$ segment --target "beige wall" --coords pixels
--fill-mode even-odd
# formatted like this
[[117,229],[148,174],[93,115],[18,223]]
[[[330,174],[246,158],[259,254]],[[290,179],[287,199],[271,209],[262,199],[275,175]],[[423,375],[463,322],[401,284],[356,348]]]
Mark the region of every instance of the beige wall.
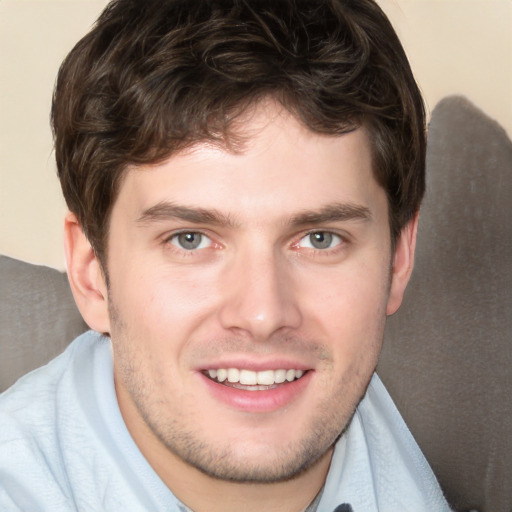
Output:
[[[65,209],[56,177],[48,119],[52,87],[59,63],[71,47],[88,28],[105,4],[106,0],[0,0],[0,252],[29,261],[64,268],[62,245],[62,220]],[[401,36],[430,110],[444,95],[463,94],[503,125],[512,136],[512,0],[379,0]]]

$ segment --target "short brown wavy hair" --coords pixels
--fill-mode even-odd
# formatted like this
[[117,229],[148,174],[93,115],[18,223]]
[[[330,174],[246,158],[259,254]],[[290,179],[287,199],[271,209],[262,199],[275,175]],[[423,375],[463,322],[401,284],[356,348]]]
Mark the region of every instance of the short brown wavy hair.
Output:
[[386,16],[373,0],[114,0],[106,8],[92,29],[71,51],[60,68],[53,99],[52,117],[58,173],[68,207],[77,217],[96,254],[104,264],[110,214],[127,166],[155,163],[192,144],[207,140],[227,143],[234,134],[234,120],[250,105],[268,96],[278,101],[312,131],[327,134],[342,134],[361,126],[366,126],[371,138],[375,178],[388,195],[391,237],[394,242],[402,228],[418,210],[425,189],[425,117],[422,99],[401,44]]

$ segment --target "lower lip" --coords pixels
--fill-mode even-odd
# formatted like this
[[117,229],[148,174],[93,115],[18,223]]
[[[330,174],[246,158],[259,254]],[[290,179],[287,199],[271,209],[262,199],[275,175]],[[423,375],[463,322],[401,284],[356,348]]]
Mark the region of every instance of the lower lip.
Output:
[[199,374],[209,391],[215,399],[222,402],[231,408],[239,411],[257,413],[267,413],[276,411],[285,408],[298,399],[305,391],[311,380],[313,371],[307,371],[300,379],[280,385],[273,389],[253,391],[242,390],[213,381],[201,373]]

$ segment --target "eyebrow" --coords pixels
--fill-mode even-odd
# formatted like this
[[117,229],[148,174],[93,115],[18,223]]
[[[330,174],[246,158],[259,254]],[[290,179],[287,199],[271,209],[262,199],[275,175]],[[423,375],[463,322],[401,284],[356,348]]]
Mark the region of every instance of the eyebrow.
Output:
[[319,210],[315,211],[305,211],[297,214],[289,221],[293,225],[298,226],[340,221],[367,221],[371,220],[372,216],[370,209],[365,206],[349,203],[333,203],[325,206]]
[[143,211],[141,215],[136,221],[137,224],[148,224],[154,222],[167,221],[173,219],[178,219],[197,224],[208,224],[212,225],[234,227],[234,223],[232,218],[214,209],[206,209],[193,207],[189,207],[177,205],[171,202],[163,201]]
[[[216,210],[182,206],[171,202],[163,201],[145,210],[136,221],[137,224],[145,225],[155,222],[159,222],[177,219],[197,224],[208,224],[217,226],[232,227],[237,226],[232,217]],[[370,210],[365,206],[349,203],[331,203],[318,210],[307,210],[298,213],[290,219],[289,224],[293,226],[315,225],[327,222],[346,221],[369,221],[372,217]]]

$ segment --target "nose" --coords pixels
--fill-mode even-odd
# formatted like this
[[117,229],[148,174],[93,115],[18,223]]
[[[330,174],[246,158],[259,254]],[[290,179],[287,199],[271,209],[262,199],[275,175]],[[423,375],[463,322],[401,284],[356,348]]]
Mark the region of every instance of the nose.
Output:
[[227,270],[224,277],[222,295],[224,299],[219,311],[219,319],[223,328],[233,331],[243,331],[253,339],[263,341],[267,340],[279,331],[283,333],[295,329],[300,326],[302,320],[299,303],[289,262],[282,256],[275,254],[272,250],[238,254]]

